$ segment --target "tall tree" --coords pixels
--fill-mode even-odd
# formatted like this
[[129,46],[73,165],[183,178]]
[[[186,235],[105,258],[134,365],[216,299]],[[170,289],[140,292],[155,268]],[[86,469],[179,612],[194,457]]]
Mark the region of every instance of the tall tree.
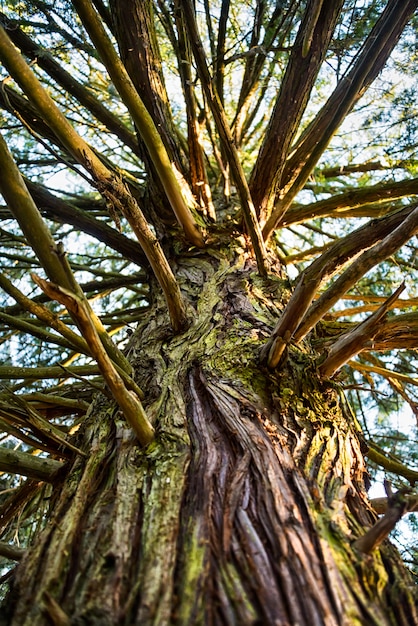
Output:
[[[413,577],[388,537],[405,512],[417,510],[415,456],[410,434],[387,421],[398,402],[417,416],[416,386],[418,325],[414,236],[418,230],[415,92],[416,0],[265,1],[35,0],[3,5],[0,27],[2,133],[0,139],[1,238],[2,270],[0,427],[1,431],[0,555],[17,566],[7,568],[0,624],[178,625],[183,624],[418,625],[417,592]],[[369,500],[369,471],[385,471],[386,498]]]

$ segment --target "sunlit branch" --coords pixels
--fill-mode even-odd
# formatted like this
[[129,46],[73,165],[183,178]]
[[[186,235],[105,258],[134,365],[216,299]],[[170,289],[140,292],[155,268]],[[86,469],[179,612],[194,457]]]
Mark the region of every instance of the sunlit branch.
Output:
[[[61,245],[56,244],[50,232],[27,189],[23,180],[2,136],[0,136],[0,165],[2,169],[2,175],[0,179],[0,190],[8,205],[49,278],[55,282],[75,292],[83,298],[83,293],[74,276]],[[92,317],[95,321],[95,325],[103,343],[114,361],[129,373],[132,369],[128,362],[111,340],[98,317],[91,311]],[[4,33],[0,27],[0,43]]]
[[141,445],[146,446],[154,439],[154,430],[143,408],[140,398],[126,387],[105,350],[97,332],[94,322],[91,318],[89,309],[86,307],[85,300],[76,294],[35,276],[36,282],[49,297],[58,301],[71,311],[78,324],[91,353],[97,362],[101,373],[127,421],[135,433]]
[[[377,498],[371,498],[370,501],[371,506],[373,507],[377,514],[384,514],[388,508],[389,498],[385,497],[381,497]],[[406,512],[413,512],[418,511],[418,495],[414,494],[405,494]]]
[[401,223],[395,230],[379,242],[361,254],[351,265],[315,302],[306,315],[295,334],[294,338],[297,342],[304,337],[309,331],[340,298],[363,276],[373,267],[389,257],[395,252],[411,237],[418,231],[418,208],[415,208]]
[[349,72],[338,84],[334,92],[314,120],[302,134],[284,168],[280,186],[280,196],[273,211],[263,229],[263,235],[266,240],[278,225],[294,198],[301,189],[338,128],[346,116],[372,83],[384,65],[397,42],[405,26],[418,4],[417,0],[409,0],[401,4],[396,0],[389,0],[388,4],[366,40]]
[[95,365],[83,365],[64,368],[58,365],[48,366],[36,366],[32,367],[18,366],[10,366],[6,365],[0,366],[0,380],[24,380],[28,381],[50,379],[58,379],[65,380],[73,376],[78,378],[100,374],[99,366]]
[[[30,94],[38,109],[65,146],[92,174],[103,195],[125,215],[133,229],[165,294],[173,328],[177,331],[183,328],[187,323],[185,310],[179,287],[158,241],[149,227],[137,203],[124,184],[115,177],[77,133],[57,107],[6,35],[4,29],[0,28],[0,56],[23,90]],[[18,171],[6,147],[2,151],[2,158],[9,163],[8,168],[11,177],[21,182],[15,182],[15,190],[12,194],[9,188],[8,198],[9,207],[17,210],[16,216],[21,215],[23,224],[27,224],[27,216],[17,201],[16,193],[21,193],[26,189]],[[59,270],[61,278],[54,274],[48,276],[55,282],[77,292],[74,278],[69,279],[70,273],[68,264],[61,253],[59,265],[68,268]],[[35,246],[40,249],[39,259],[48,259],[50,269],[58,268],[55,243],[51,249],[50,236],[45,233],[45,245]],[[115,362],[121,361],[121,355],[116,353],[112,343],[108,341],[107,332],[99,329],[102,340],[112,354]],[[38,213],[36,220],[38,224],[42,218],[28,193],[27,206],[33,214]],[[22,227],[29,240],[33,239],[33,230]],[[46,227],[43,223],[39,228],[39,232],[44,232]],[[63,280],[64,273],[68,277]],[[100,323],[97,318],[98,329]]]
[[240,199],[245,220],[251,239],[257,261],[259,271],[262,275],[266,275],[266,252],[255,210],[247,182],[226,116],[209,71],[203,47],[196,23],[194,7],[190,0],[181,3],[195,59],[207,101],[215,122],[220,138],[223,150],[227,156]]
[[331,376],[354,356],[366,348],[373,348],[373,340],[378,332],[383,319],[386,315],[392,304],[397,301],[399,296],[405,288],[404,282],[379,308],[378,310],[357,326],[341,336],[331,347],[328,351],[326,357],[321,363],[319,367],[320,376],[327,377]]
[[166,149],[151,117],[134,86],[127,72],[117,54],[97,14],[89,0],[73,0],[74,5],[101,58],[114,84],[131,115],[145,144],[175,215],[190,242],[199,247],[203,247],[204,243],[202,235],[190,210],[186,204],[178,181],[169,159]]
[[363,371],[369,373],[375,373],[389,380],[393,379],[398,380],[406,384],[410,384],[418,387],[418,379],[398,372],[374,365],[369,365],[352,360],[347,363],[352,369],[362,372]]
[[62,449],[63,456],[65,456],[64,451],[68,449],[78,454],[84,455],[85,454],[69,441],[67,439],[61,429],[51,422],[46,419],[22,397],[6,389],[2,394],[2,399],[0,399],[0,415],[4,421],[14,426],[27,429],[44,444],[55,447],[55,451]]
[[0,446],[0,471],[27,476],[27,477],[47,482],[53,482],[57,477],[58,472],[64,467],[64,463],[52,459],[42,458],[26,453],[15,450],[7,449]]
[[263,220],[267,219],[276,187],[279,185],[282,173],[291,144],[299,127],[300,122],[309,100],[310,94],[324,59],[343,4],[342,0],[325,3],[321,11],[322,1],[315,0],[314,4],[321,14],[321,19],[318,14],[313,16],[311,2],[306,8],[287,66],[267,129],[250,179],[250,188],[258,214]]
[[281,222],[282,227],[306,221],[310,219],[322,217],[353,217],[353,210],[370,205],[368,210],[362,211],[362,216],[379,216],[378,212],[381,204],[384,205],[395,199],[416,195],[418,194],[418,178],[413,179],[393,183],[379,184],[372,187],[364,187],[348,191],[341,194],[336,194],[329,198],[311,204],[294,206],[287,211]]
[[0,13],[0,23],[5,29],[13,43],[20,48],[23,53],[33,60],[55,80],[60,85],[77,99],[79,103],[86,107],[99,121],[103,123],[108,130],[116,135],[127,146],[135,153],[138,153],[138,145],[135,134],[121,122],[120,118],[114,114],[91,93],[92,92],[79,82],[56,61],[50,52],[42,48],[32,41],[30,37],[19,28],[17,22],[8,18],[4,14]]
[[[300,275],[295,288],[282,316],[278,322],[269,341],[262,352],[262,360],[267,360],[269,367],[273,368],[277,366],[287,346],[293,340],[297,341],[302,338],[301,330],[301,323],[307,314],[317,303],[311,304],[316,296],[322,283],[331,276],[340,268],[363,251],[369,249],[375,242],[387,237],[391,237],[393,232],[409,218],[412,213],[416,210],[415,206],[405,208],[387,217],[372,221],[353,232],[346,237],[337,241],[305,270]],[[324,298],[324,304],[325,309],[321,316],[333,305],[325,306],[328,300]],[[344,295],[345,291],[340,290],[335,301]],[[377,261],[369,256],[372,267]]]

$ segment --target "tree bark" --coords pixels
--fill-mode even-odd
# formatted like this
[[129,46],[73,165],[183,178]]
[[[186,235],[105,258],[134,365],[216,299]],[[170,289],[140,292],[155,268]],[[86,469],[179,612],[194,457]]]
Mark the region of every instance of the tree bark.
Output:
[[185,624],[242,625],[417,625],[416,593],[395,549],[387,542],[366,558],[351,545],[373,525],[377,517],[369,505],[365,488],[366,471],[359,433],[336,383],[319,381],[314,355],[307,344],[290,350],[285,366],[276,374],[259,367],[259,351],[272,329],[287,296],[287,282],[279,275],[262,280],[242,250],[220,246],[192,258],[178,258],[175,268],[187,303],[191,325],[183,334],[173,335],[164,303],[157,298],[147,320],[132,337],[126,352],[136,372],[136,381],[146,392],[145,408],[156,429],[156,440],[147,448],[141,450],[123,418],[104,396],[97,398],[75,443],[89,455],[75,459],[51,503],[51,519],[18,566],[0,623],[14,626],[64,624],[165,626]]

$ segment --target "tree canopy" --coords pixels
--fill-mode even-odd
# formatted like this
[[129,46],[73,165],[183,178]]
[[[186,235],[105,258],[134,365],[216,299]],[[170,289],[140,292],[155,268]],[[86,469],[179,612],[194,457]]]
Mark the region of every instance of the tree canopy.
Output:
[[[157,428],[147,411],[147,388],[139,388],[130,361],[132,331],[148,319],[156,301],[168,311],[172,333],[180,335],[194,318],[182,292],[182,277],[202,270],[197,262],[208,249],[232,247],[246,258],[254,258],[260,280],[269,281],[273,267],[285,286],[275,303],[271,333],[264,333],[255,366],[276,372],[293,352],[308,352],[319,380],[331,381],[354,410],[353,422],[362,439],[372,477],[385,478],[406,498],[402,512],[416,510],[418,393],[418,295],[417,291],[418,169],[417,79],[418,29],[415,0],[365,0],[231,1],[34,0],[2,3],[0,18],[0,190],[3,200],[0,229],[0,433],[0,522],[4,563],[19,558],[47,517],[51,485],[73,455],[84,455],[73,435],[88,416],[92,400],[100,394],[115,400],[142,447],[151,444]],[[417,548],[410,539],[404,558],[415,569]],[[179,270],[176,258],[189,259]]]

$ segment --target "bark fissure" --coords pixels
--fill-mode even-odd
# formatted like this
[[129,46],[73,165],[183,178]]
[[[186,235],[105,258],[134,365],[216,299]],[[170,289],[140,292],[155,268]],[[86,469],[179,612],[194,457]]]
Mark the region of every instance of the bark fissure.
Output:
[[[350,544],[375,522],[364,491],[365,468],[355,425],[348,422],[336,390],[319,379],[307,347],[291,350],[290,359],[279,374],[258,368],[256,356],[276,317],[284,281],[263,281],[248,261],[227,261],[218,250],[206,253],[192,272],[186,259],[177,263],[178,279],[194,314],[192,325],[181,335],[173,336],[161,294],[154,304],[149,321],[138,328],[127,349],[139,385],[146,390],[145,409],[156,431],[156,440],[145,450],[139,449],[119,413],[103,398],[97,400],[76,443],[90,456],[76,460],[58,500],[51,521],[18,567],[13,592],[19,594],[19,605],[11,609],[10,625],[43,624],[44,591],[77,623],[120,625],[246,624],[360,625],[373,614],[376,624],[394,624],[388,617],[390,565],[381,564],[379,553],[375,556],[383,585],[377,598],[374,585],[366,581],[369,565],[364,564]],[[406,608],[400,624],[411,624],[417,618],[411,591],[398,589]],[[33,576],[39,558],[45,564],[41,574]]]

